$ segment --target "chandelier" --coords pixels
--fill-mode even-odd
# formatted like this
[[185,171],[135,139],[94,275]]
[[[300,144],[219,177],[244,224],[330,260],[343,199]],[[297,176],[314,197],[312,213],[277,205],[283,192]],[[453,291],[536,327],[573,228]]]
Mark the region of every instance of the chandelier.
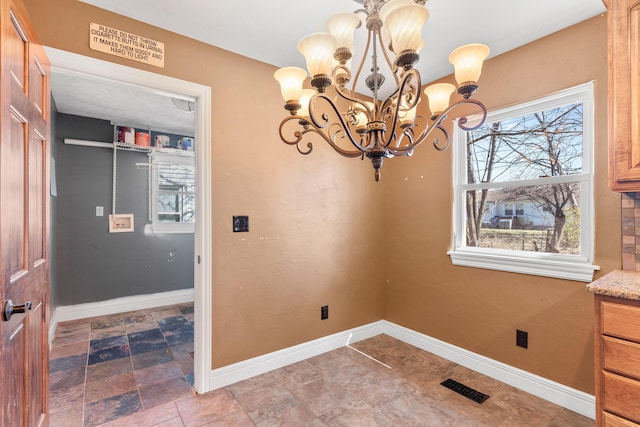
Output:
[[[312,33],[299,41],[298,48],[305,58],[313,89],[302,89],[308,73],[299,67],[280,68],[273,76],[280,84],[285,108],[290,114],[281,122],[279,130],[281,139],[287,144],[294,145],[301,154],[310,154],[314,145],[309,141],[304,148],[300,146],[305,135],[309,133],[317,134],[342,156],[369,158],[374,168],[376,181],[380,180],[380,169],[384,159],[396,156],[410,156],[415,148],[437,131],[441,133],[433,137],[433,146],[441,152],[450,145],[450,137],[443,124],[449,113],[460,105],[471,105],[480,110],[472,124],[466,115],[458,119],[458,126],[465,131],[477,129],[484,123],[487,113],[485,106],[471,97],[477,89],[483,61],[489,54],[489,48],[481,44],[472,44],[459,47],[450,54],[449,60],[454,66],[459,99],[452,102],[451,96],[457,87],[448,83],[434,84],[424,89],[431,114],[429,118],[415,115],[422,93],[420,74],[414,67],[420,58],[418,53],[424,44],[421,38],[421,31],[429,16],[424,0],[364,0],[363,9],[335,14],[326,21],[329,33]],[[365,51],[354,75],[349,65],[355,30],[361,26],[359,14],[363,14],[368,34]],[[381,97],[381,88],[385,79],[378,66],[381,55],[394,78],[395,88],[389,96]],[[371,74],[365,78],[365,83],[373,95],[364,96],[356,92],[356,86],[369,55],[371,59]],[[326,90],[331,87],[336,96],[331,96]],[[389,41],[387,49],[383,40]],[[389,55],[395,55],[393,62]]]

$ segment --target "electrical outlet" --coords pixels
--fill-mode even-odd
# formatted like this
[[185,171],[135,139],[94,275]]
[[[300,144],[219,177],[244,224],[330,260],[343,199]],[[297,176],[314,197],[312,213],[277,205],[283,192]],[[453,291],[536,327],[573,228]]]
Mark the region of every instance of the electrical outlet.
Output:
[[520,330],[516,330],[516,345],[520,347],[527,348],[528,348],[528,332]]
[[326,305],[321,307],[321,320],[329,319],[328,318],[328,309],[329,309],[328,305]]
[[100,216],[100,217],[104,215],[104,211],[103,206],[96,206],[96,216]]

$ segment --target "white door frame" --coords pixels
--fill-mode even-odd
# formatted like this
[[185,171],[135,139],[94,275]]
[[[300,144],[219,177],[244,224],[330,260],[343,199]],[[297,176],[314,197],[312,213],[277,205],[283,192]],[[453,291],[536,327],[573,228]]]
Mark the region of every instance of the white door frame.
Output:
[[196,103],[195,115],[196,167],[196,204],[194,286],[195,291],[194,312],[194,382],[197,393],[204,393],[210,390],[212,326],[211,299],[212,277],[212,240],[211,163],[211,88],[206,86],[105,61],[47,47],[45,49],[51,63],[51,72],[82,75],[100,79],[107,79],[194,98]]

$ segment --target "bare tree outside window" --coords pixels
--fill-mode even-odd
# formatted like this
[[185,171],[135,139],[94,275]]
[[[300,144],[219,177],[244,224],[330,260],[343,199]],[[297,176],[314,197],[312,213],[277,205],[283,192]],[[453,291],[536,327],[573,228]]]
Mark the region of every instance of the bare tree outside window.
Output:
[[480,184],[480,186],[466,191],[466,244],[470,246],[570,254],[580,254],[580,178],[583,160],[583,103],[574,103],[566,105],[486,124],[478,130],[466,133],[467,184]]
[[474,132],[454,129],[453,160],[453,223],[452,246],[448,253],[454,266],[488,269],[590,282],[598,266],[593,264],[594,243],[593,157],[595,132],[594,113],[594,83],[587,82],[551,94],[489,112],[485,123]]

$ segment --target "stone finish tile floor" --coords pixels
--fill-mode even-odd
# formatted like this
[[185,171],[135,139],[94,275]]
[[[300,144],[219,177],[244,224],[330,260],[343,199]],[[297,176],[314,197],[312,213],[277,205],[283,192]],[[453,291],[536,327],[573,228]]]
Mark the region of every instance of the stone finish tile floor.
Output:
[[50,354],[50,425],[54,427],[75,426],[97,426],[151,408],[160,408],[165,404],[196,395],[193,386],[193,304],[180,304],[166,307],[59,323]]
[[[381,335],[272,371],[202,395],[193,391],[193,304],[181,305],[61,323],[58,327],[51,353],[51,426],[149,427],[236,426],[303,426],[394,427],[398,426],[543,427],[594,427],[595,421],[385,335]],[[449,377],[490,397],[481,405],[439,384]],[[372,360],[363,353],[385,364]]]

